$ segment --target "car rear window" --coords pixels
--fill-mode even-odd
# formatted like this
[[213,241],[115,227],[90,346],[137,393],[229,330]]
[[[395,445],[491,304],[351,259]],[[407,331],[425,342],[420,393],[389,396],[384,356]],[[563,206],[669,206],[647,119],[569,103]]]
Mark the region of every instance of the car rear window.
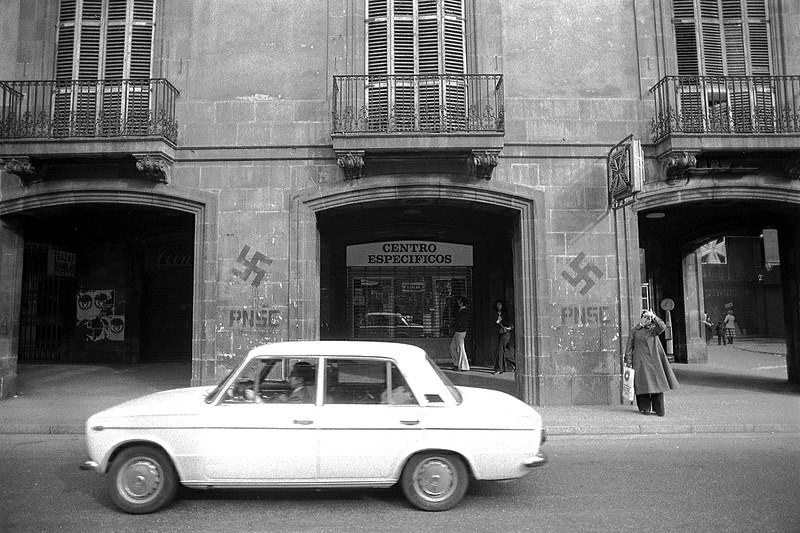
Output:
[[426,360],[437,374],[453,396],[456,402],[459,406],[462,402],[462,398],[461,394],[459,390],[441,370],[431,358],[427,355]]

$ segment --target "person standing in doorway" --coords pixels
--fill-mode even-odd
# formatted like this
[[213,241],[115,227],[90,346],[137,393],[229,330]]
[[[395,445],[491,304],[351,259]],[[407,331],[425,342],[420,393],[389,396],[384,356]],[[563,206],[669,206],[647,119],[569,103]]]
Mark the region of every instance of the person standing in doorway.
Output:
[[665,417],[665,409],[663,393],[669,390],[677,388],[678,382],[672,370],[660,340],[659,335],[667,329],[665,323],[650,310],[645,310],[641,313],[639,322],[630,332],[624,359],[626,365],[632,366],[635,372],[634,379],[634,386],[637,404],[640,413],[647,415],[654,414]]
[[515,360],[513,352],[510,345],[511,337],[511,333],[513,326],[505,308],[504,304],[501,300],[497,300],[494,306],[495,314],[494,327],[498,335],[498,340],[495,355],[493,374],[501,374],[508,370],[514,370],[515,366]]
[[724,325],[725,332],[726,344],[733,344],[733,340],[736,335],[736,330],[735,317],[731,309],[726,310],[726,315],[723,321]]
[[713,336],[713,325],[707,312],[704,312],[703,324],[705,328],[705,339],[707,344],[710,343]]
[[723,320],[717,320],[716,327],[716,336],[717,334],[718,345],[722,345],[725,343],[724,338],[724,325],[722,321]]
[[469,322],[469,313],[467,307],[467,301],[463,296],[457,299],[458,310],[453,325],[454,332],[450,347],[451,356],[454,364],[454,369],[460,371],[468,371],[470,368],[465,348],[465,339]]

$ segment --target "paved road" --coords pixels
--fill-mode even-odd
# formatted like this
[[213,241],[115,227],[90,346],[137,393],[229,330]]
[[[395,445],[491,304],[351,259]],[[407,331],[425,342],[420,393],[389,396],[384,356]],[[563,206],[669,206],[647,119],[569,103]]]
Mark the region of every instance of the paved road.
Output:
[[800,434],[627,435],[598,437],[565,436],[551,438],[546,446],[552,462],[524,479],[506,483],[476,483],[458,508],[447,513],[424,513],[410,509],[397,490],[329,492],[300,491],[210,492],[180,490],[178,499],[160,513],[131,517],[116,511],[105,494],[101,478],[95,473],[79,471],[76,466],[84,457],[83,438],[75,435],[3,435],[0,443],[0,531],[195,531],[542,531],[695,532],[740,531],[779,532],[800,531],[800,481],[795,468],[800,462]]

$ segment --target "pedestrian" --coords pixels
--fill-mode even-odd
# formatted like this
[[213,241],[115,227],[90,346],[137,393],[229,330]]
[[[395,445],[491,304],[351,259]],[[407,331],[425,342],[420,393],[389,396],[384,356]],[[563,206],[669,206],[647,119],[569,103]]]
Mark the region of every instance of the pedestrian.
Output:
[[515,370],[515,359],[513,351],[510,345],[513,326],[506,310],[504,303],[500,300],[496,300],[494,305],[495,317],[493,326],[498,336],[498,340],[495,355],[493,374],[501,374],[508,370]]
[[654,414],[663,417],[665,413],[663,393],[669,390],[677,388],[678,382],[671,368],[659,336],[666,328],[665,323],[650,310],[643,310],[638,324],[631,330],[627,344],[624,360],[626,365],[632,366],[635,372],[634,377],[634,387],[638,410],[645,415]]
[[729,344],[733,344],[733,340],[736,335],[736,330],[735,317],[731,309],[726,310],[726,315],[723,321],[724,323],[726,343]]
[[453,328],[454,332],[450,347],[450,351],[455,370],[460,371],[468,371],[470,368],[465,348],[465,339],[469,322],[469,315],[466,298],[460,296],[457,300],[457,304],[459,308],[454,319]]
[[703,322],[705,329],[705,338],[707,345],[711,340],[713,336],[712,328],[713,330],[713,325],[707,312],[704,312],[704,317]]
[[724,325],[722,321],[718,320],[716,324],[716,332],[718,343],[718,345],[723,345],[724,343]]

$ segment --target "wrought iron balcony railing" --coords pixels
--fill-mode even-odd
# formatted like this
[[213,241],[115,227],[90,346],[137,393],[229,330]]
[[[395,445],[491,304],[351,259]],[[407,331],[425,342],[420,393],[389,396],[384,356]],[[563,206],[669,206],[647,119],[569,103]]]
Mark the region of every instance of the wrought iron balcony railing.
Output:
[[800,76],[667,76],[650,89],[655,101],[655,116],[652,122],[652,137],[654,142],[675,133],[710,134],[718,135],[731,134],[771,135],[776,134],[800,134]]
[[334,76],[333,89],[332,122],[334,134],[360,133],[364,134],[401,133],[438,134],[468,132],[504,132],[503,77],[499,74],[462,74],[458,75],[400,75],[384,76],[354,75]]
[[93,138],[162,137],[174,143],[177,139],[177,124],[175,116],[175,101],[179,91],[165,79],[143,79],[87,80],[13,81],[0,81],[0,139],[56,139],[88,137]]

